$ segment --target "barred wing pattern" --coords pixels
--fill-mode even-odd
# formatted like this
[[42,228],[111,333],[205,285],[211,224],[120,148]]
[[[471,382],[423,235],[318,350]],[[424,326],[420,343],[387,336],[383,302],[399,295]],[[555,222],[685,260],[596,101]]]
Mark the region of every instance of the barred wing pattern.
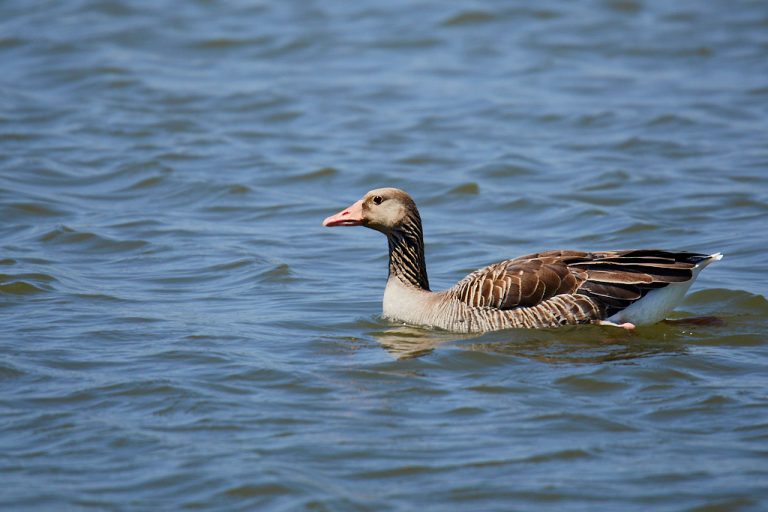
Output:
[[560,295],[580,295],[590,299],[598,310],[595,314],[601,316],[609,316],[624,309],[647,294],[651,290],[664,287],[672,283],[689,281],[692,277],[692,270],[698,262],[706,259],[707,255],[685,252],[673,252],[657,250],[634,250],[605,252],[551,251],[534,254],[500,262],[471,273],[451,290],[454,297],[470,307],[510,310],[521,308],[533,308],[549,303],[558,304],[549,300]]

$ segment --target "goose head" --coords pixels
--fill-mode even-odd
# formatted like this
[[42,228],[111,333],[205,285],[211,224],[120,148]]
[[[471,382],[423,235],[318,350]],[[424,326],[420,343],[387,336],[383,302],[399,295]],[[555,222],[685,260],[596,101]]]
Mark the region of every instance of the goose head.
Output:
[[388,236],[402,228],[409,218],[418,217],[418,212],[412,198],[404,191],[394,188],[380,188],[369,191],[359,200],[347,208],[323,220],[323,226],[329,227],[342,226],[364,226],[381,232]]

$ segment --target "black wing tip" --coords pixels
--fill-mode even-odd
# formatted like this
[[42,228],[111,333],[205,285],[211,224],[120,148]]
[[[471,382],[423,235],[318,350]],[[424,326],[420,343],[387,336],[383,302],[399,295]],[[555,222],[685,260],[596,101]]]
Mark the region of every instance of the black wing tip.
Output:
[[691,253],[689,259],[688,259],[691,263],[698,264],[706,261],[708,263],[721,260],[724,255],[719,252],[707,255],[703,254],[697,254]]
[[679,261],[697,264],[707,260],[716,261],[722,259],[723,254],[719,252],[712,254],[708,254],[685,251],[674,251],[659,249],[642,249],[638,250],[631,250],[622,252],[621,257],[632,257],[639,258],[646,257],[670,258]]

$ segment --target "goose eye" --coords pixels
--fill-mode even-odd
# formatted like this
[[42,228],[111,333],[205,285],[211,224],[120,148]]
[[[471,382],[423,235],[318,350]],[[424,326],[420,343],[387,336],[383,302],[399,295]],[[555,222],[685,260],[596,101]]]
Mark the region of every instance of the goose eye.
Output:
[[382,197],[377,195],[372,198],[372,200],[375,205],[379,205],[383,202],[383,198]]

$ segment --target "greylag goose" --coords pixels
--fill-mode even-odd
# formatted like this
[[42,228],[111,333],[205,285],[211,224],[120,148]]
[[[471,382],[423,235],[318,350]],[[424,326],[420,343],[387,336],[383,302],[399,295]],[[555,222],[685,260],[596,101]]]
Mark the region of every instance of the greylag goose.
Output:
[[720,253],[709,255],[681,251],[637,250],[586,252],[571,250],[546,251],[499,262],[471,273],[451,288],[438,292],[430,291],[425,261],[421,218],[414,201],[406,192],[393,188],[379,188],[371,191],[349,207],[323,221],[324,226],[364,226],[381,232],[387,236],[389,247],[389,274],[383,298],[383,316],[394,321],[464,333],[474,333],[513,328],[541,328],[590,323],[628,328],[659,322],[680,302],[700,271],[709,264],[722,258]]

